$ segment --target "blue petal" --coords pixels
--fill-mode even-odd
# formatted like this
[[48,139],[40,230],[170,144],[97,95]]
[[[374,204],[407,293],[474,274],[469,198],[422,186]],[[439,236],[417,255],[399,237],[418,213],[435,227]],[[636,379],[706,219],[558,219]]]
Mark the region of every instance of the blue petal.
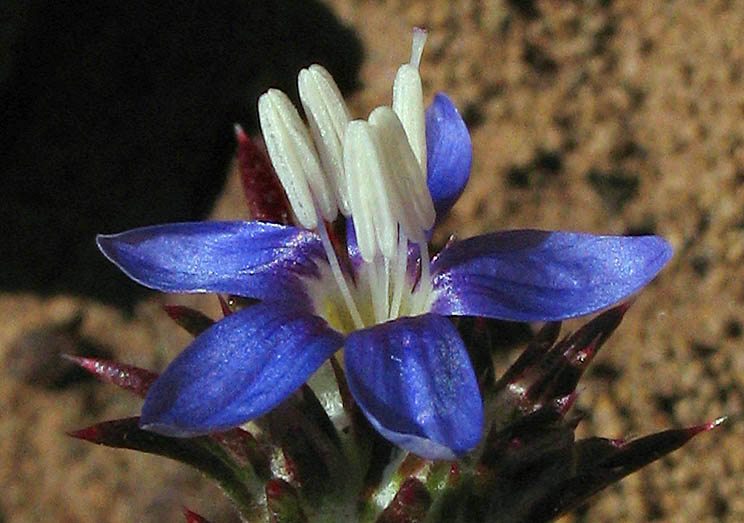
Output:
[[298,276],[318,276],[317,259],[325,260],[320,240],[316,235],[303,229],[269,223],[236,221],[232,222],[211,222],[177,223],[140,228],[113,235],[98,235],[97,242],[102,253],[131,278],[144,286],[167,292],[217,292],[261,299],[297,299],[304,296],[304,288]]
[[428,156],[427,184],[434,203],[438,220],[445,216],[462,193],[469,179],[472,161],[472,143],[466,126],[452,101],[444,93],[438,93],[430,106],[426,109],[426,136]]
[[672,256],[672,248],[664,239],[654,236],[625,237],[621,236],[596,236],[591,234],[529,230],[517,230],[475,237],[456,243],[442,252],[432,264],[434,290],[439,293],[432,307],[432,312],[448,315],[473,315],[518,321],[552,321],[587,314],[616,303],[645,286],[661,269]]
[[403,318],[352,333],[345,343],[344,359],[349,387],[358,404],[374,427],[386,438],[409,451],[428,459],[453,459],[474,447],[481,439],[483,420],[482,403],[476,379],[463,342],[450,321],[436,315],[429,314],[412,318]]
[[307,380],[315,370],[343,344],[343,337],[329,327],[323,319],[309,314],[295,305],[263,302],[228,316],[203,333],[171,363],[165,371],[150,387],[143,408],[140,421],[143,428],[171,436],[186,437],[232,428],[263,414],[280,403]]

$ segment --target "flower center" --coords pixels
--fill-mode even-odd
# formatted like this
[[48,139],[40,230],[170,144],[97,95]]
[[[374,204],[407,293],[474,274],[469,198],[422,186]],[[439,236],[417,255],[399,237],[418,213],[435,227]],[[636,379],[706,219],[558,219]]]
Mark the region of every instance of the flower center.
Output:
[[[423,94],[418,68],[426,39],[426,31],[415,29],[410,62],[400,67],[394,81],[392,107],[380,106],[372,111],[367,120],[351,120],[349,112],[331,75],[322,66],[314,65],[301,71],[298,78],[299,94],[310,129],[309,133],[296,109],[284,93],[273,88],[260,97],[258,106],[261,126],[269,154],[299,224],[318,233],[324,246],[337,293],[318,288],[319,310],[333,326],[344,332],[380,323],[401,316],[421,314],[430,306],[431,289],[427,233],[434,225],[435,211],[426,183],[427,159]],[[351,259],[352,274],[342,269],[325,225],[337,219],[339,210],[353,225],[358,254]]]

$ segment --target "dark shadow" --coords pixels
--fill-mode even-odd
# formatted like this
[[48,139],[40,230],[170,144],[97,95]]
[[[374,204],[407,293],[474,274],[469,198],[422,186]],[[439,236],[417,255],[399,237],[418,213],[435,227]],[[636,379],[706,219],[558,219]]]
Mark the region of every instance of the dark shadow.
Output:
[[148,224],[202,219],[210,209],[225,180],[226,170],[234,149],[233,122],[239,122],[250,132],[256,130],[256,98],[269,87],[279,87],[295,97],[297,71],[312,62],[322,63],[332,72],[344,93],[354,89],[362,57],[362,43],[325,7],[316,1],[226,2],[216,4],[196,0],[182,3],[134,2],[103,3],[94,8],[88,3],[35,2],[14,21],[17,34],[8,63],[0,64],[0,104],[5,110],[1,120],[0,169],[3,185],[0,219],[3,231],[0,291],[34,291],[41,294],[63,292],[90,296],[119,305],[129,305],[144,291],[123,276],[97,252],[94,242],[95,233],[110,233]]

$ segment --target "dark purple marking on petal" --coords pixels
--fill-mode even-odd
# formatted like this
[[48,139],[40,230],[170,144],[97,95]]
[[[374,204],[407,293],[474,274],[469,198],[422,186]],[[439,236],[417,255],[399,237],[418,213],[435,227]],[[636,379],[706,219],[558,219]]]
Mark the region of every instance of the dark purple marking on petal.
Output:
[[187,437],[219,431],[235,427],[268,411],[301,386],[320,365],[343,345],[343,336],[331,329],[324,320],[291,303],[263,302],[234,313],[220,321],[201,335],[173,361],[165,371],[150,387],[143,407],[141,419],[142,427],[168,436]]
[[[346,218],[346,237],[347,255],[352,269],[355,273],[359,271],[364,261],[358,246],[353,220]],[[415,282],[419,278],[420,272],[420,250],[418,245],[409,241],[408,246],[407,275],[411,282]]]
[[113,235],[99,235],[96,242],[103,254],[133,280],[145,286],[165,292],[184,293],[208,292],[223,293],[261,299],[300,299],[305,297],[304,287],[299,276],[319,277],[316,261],[326,262],[319,236],[300,228],[260,222],[199,222],[166,224],[135,229]]
[[431,310],[442,315],[475,315],[515,321],[554,321],[591,313],[616,303],[637,291],[651,281],[672,256],[672,247],[658,236],[599,236],[581,233],[517,230],[479,236],[458,242],[441,252],[432,264],[434,290],[438,295]]
[[345,342],[345,363],[349,387],[358,404],[375,428],[386,438],[403,448],[427,459],[453,459],[473,448],[481,438],[483,422],[482,402],[475,375],[463,343],[450,321],[437,315],[429,314],[411,318],[403,318],[352,333]]
[[357,271],[363,262],[363,258],[359,249],[354,226],[352,218],[346,218],[346,245],[348,258],[354,271]]

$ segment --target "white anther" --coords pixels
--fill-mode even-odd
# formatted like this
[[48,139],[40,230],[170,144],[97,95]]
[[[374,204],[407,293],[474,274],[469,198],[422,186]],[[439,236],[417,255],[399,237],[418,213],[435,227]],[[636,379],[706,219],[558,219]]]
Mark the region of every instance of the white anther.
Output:
[[386,258],[392,258],[395,252],[398,236],[398,221],[397,210],[401,207],[397,192],[392,186],[391,173],[374,128],[368,122],[361,120],[353,120],[347,127],[344,139],[344,165],[349,191],[349,200],[360,253],[365,261],[372,262],[378,250]]
[[409,142],[423,172],[427,173],[427,162],[424,106],[421,79],[418,68],[426,39],[426,31],[416,28],[414,32],[411,57],[411,63],[401,65],[396,75],[393,88],[393,109],[399,118],[405,130]]
[[271,89],[259,98],[258,107],[261,128],[271,161],[284,188],[296,217],[303,227],[313,230],[318,224],[318,212],[326,221],[333,221],[337,215],[337,208],[335,198],[324,173],[309,134],[294,106],[284,93],[275,89]]
[[335,82],[326,69],[319,65],[315,64],[300,71],[298,78],[299,95],[323,166],[334,189],[336,200],[339,208],[346,217],[350,214],[347,191],[343,169],[343,138],[345,130],[350,118],[348,109]]
[[426,240],[425,231],[432,228],[435,220],[435,211],[431,197],[426,184],[426,179],[417,161],[406,137],[404,129],[399,119],[390,107],[382,106],[377,108],[370,114],[369,121],[370,125],[376,129],[383,154],[387,160],[392,176],[392,190],[397,191],[398,197],[392,200],[400,203],[401,207],[393,211],[400,221],[401,227],[412,241],[418,243]]

